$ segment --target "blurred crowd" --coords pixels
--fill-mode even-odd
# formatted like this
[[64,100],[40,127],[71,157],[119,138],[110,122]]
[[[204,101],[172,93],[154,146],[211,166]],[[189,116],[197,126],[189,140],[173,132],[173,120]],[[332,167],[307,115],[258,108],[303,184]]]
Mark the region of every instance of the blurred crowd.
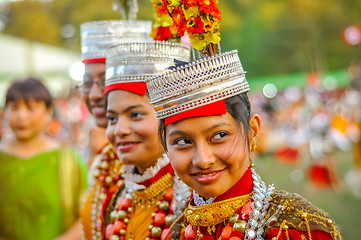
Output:
[[351,66],[350,73],[352,81],[350,86],[327,90],[316,83],[310,84],[304,88],[290,87],[278,92],[276,97],[268,98],[261,92],[251,94],[252,107],[254,112],[259,112],[262,120],[262,134],[259,140],[258,153],[263,154],[272,154],[276,160],[287,163],[307,165],[308,170],[308,177],[311,183],[320,188],[332,188],[336,190],[341,190],[339,175],[335,162],[335,152],[351,152],[354,169],[346,176],[346,180],[355,194],[361,197],[361,181],[359,172],[361,168],[361,103],[360,86],[361,74],[360,67]]

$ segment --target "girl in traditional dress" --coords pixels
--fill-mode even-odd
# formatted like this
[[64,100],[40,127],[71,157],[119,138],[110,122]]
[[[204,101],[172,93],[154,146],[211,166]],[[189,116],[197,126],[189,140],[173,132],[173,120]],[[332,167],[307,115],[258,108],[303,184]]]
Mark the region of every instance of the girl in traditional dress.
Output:
[[181,215],[190,192],[188,188],[176,177],[158,137],[158,124],[153,107],[152,107],[144,80],[148,77],[158,74],[164,69],[173,64],[174,57],[183,61],[190,58],[190,48],[177,43],[148,41],[139,42],[135,41],[121,44],[108,50],[107,54],[106,75],[107,113],[108,118],[107,137],[116,150],[123,164],[122,175],[125,184],[114,195],[108,195],[108,199],[103,208],[104,222],[106,226],[106,233],[105,238],[113,240],[122,239],[161,239],[179,238],[180,226],[171,224]]
[[81,25],[82,47],[82,54],[85,71],[83,82],[81,89],[82,95],[90,113],[93,115],[96,126],[90,132],[90,144],[92,151],[92,155],[89,164],[89,193],[81,213],[84,236],[87,240],[103,239],[105,229],[101,219],[102,208],[107,195],[115,192],[119,187],[118,182],[121,178],[120,173],[121,163],[111,144],[107,139],[105,133],[108,122],[106,114],[106,98],[104,94],[105,87],[106,55],[107,48],[118,44],[123,41],[131,39],[146,40],[152,40],[149,36],[151,25],[151,21],[131,20],[111,20],[107,21],[97,21],[84,23]]
[[163,144],[166,149],[175,172],[193,191],[191,199],[184,212],[185,219],[183,235],[183,239],[233,239],[342,239],[334,222],[326,212],[314,206],[301,196],[283,191],[276,191],[273,186],[267,187],[255,170],[253,162],[253,154],[260,131],[261,119],[257,114],[251,114],[251,108],[247,94],[249,87],[236,50],[192,62],[146,81],[152,103],[156,110],[156,114],[160,122],[160,133]]
[[33,78],[29,78],[12,83],[6,94],[5,109],[5,118],[12,132],[11,136],[3,139],[0,146],[0,239],[37,239],[41,240],[58,239],[81,239],[81,225],[78,221],[78,216],[81,195],[86,193],[86,168],[80,156],[70,148],[62,146],[47,135],[46,131],[51,121],[53,112],[51,95],[47,89],[40,80]]

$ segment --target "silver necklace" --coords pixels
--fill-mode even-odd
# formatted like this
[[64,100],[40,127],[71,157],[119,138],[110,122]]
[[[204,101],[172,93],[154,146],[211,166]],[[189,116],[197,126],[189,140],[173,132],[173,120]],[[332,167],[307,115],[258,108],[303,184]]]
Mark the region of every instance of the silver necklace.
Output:
[[263,240],[262,235],[264,231],[265,219],[269,205],[269,201],[272,199],[270,194],[273,194],[274,190],[275,189],[273,185],[269,185],[267,189],[265,182],[264,184],[260,177],[253,168],[251,168],[254,187],[253,189],[252,202],[251,207],[252,209],[249,215],[249,219],[247,224],[247,228],[245,232],[245,240],[249,240],[254,239],[259,240]]

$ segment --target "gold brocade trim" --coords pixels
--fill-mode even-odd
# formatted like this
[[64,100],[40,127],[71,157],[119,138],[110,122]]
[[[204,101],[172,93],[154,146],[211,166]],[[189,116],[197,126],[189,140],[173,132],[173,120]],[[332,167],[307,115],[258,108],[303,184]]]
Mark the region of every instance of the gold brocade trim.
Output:
[[[273,218],[276,220],[275,224],[266,226],[266,232],[270,231],[273,228],[278,227],[280,230],[274,239],[279,239],[282,231],[285,231],[288,240],[288,229],[295,229],[298,231],[307,231],[308,239],[312,240],[311,233],[314,230],[322,230],[329,233],[334,240],[341,240],[342,238],[334,222],[331,218],[329,214],[313,205],[304,198],[297,194],[291,194],[285,191],[276,191],[270,202],[270,207],[266,216],[266,223]],[[283,206],[282,212],[277,213],[278,206]]]
[[174,180],[172,175],[169,172],[162,177],[143,191],[137,191],[133,193],[133,199],[134,203],[142,207],[150,207],[156,204],[169,188],[171,188],[173,185]]
[[215,225],[225,221],[231,217],[235,212],[238,209],[244,205],[251,200],[252,193],[238,197],[233,198],[218,202],[208,204],[201,206],[193,206],[189,203],[187,207],[184,212],[185,217],[187,222],[194,226],[198,227],[200,226],[204,227],[208,227],[208,232],[215,231]]

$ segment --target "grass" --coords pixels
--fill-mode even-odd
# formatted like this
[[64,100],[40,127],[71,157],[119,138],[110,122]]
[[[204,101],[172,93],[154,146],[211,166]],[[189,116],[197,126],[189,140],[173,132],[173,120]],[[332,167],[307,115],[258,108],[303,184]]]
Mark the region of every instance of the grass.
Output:
[[[352,170],[353,162],[353,156],[351,152],[338,152],[334,154],[336,164],[343,186],[342,191],[337,192],[331,189],[317,189],[309,184],[305,175],[307,171],[308,167],[306,163],[302,162],[297,163],[297,165],[291,165],[277,161],[273,156],[256,156],[255,159],[256,170],[261,175],[263,180],[268,184],[273,183],[277,189],[282,189],[302,195],[315,205],[329,213],[333,218],[338,226],[342,236],[346,240],[357,240],[361,239],[361,198],[355,196],[350,190],[348,186],[343,180],[348,171]],[[298,176],[298,181],[293,181],[291,175],[295,175]]]

